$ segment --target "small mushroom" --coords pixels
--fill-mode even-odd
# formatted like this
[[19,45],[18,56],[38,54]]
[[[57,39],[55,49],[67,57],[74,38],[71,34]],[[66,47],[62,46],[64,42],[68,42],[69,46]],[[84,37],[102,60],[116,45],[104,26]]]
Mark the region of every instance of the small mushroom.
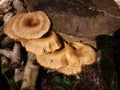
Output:
[[29,41],[25,40],[21,40],[22,45],[26,48],[26,50],[33,53],[37,55],[43,55],[44,54],[53,52],[61,48],[62,46],[62,44],[59,38],[56,34],[55,32],[51,31],[47,33],[48,34],[43,37],[38,39],[27,40]]
[[96,59],[96,53],[94,49],[90,46],[86,44],[75,42],[71,42],[67,44],[66,54],[68,62],[69,62],[69,65],[74,66],[79,66],[88,65],[94,63]]
[[64,67],[68,64],[66,58],[66,53],[65,55],[66,51],[65,48],[62,49],[58,51],[55,51],[55,52],[43,55],[36,55],[36,59],[38,63],[42,66],[47,67],[45,68],[56,69],[63,67]]
[[33,12],[27,13],[21,17],[15,19],[15,21],[13,23],[12,30],[15,34],[16,35],[20,37],[20,38],[29,39],[36,39],[41,37],[46,34],[49,30],[50,26],[50,21],[46,14],[45,13],[41,11],[36,11],[38,12]]

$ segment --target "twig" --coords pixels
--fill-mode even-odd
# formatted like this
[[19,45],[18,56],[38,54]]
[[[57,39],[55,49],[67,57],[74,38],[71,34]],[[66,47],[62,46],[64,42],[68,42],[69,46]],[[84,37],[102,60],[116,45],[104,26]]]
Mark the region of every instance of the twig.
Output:
[[18,68],[15,68],[14,81],[17,82],[22,80],[23,78],[24,70],[24,66],[22,66]]
[[8,60],[5,56],[1,56],[3,57],[0,57],[1,62],[2,74],[9,70],[9,66],[10,62]]
[[1,5],[8,0],[0,0],[0,5]]
[[[12,65],[17,64],[17,66],[15,66],[16,67],[21,64],[22,59],[21,59],[21,53],[20,52],[21,52],[21,47],[19,43],[16,43],[14,44],[13,50],[0,49],[0,54],[2,54],[7,57],[6,57],[11,59],[11,63]],[[14,66],[13,67],[14,67]]]
[[0,54],[2,54],[8,58],[12,58],[12,51],[3,49],[0,49]]
[[24,73],[23,80],[21,88],[21,90],[36,90],[36,82],[39,70],[39,66],[33,64],[35,60],[35,58],[33,54],[32,53],[28,53],[28,57],[27,64],[26,64]]
[[14,9],[18,12],[16,13],[21,13],[26,12],[26,8],[25,10],[23,3],[19,0],[13,0],[13,5]]

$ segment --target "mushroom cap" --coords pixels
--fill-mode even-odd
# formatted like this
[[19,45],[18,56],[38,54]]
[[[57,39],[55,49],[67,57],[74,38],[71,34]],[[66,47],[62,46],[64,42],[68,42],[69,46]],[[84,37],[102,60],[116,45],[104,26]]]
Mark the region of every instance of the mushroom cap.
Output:
[[68,64],[66,58],[66,53],[65,55],[66,51],[65,53],[65,48],[62,49],[58,51],[56,51],[52,53],[41,55],[36,55],[36,59],[38,63],[42,66],[47,67],[45,68],[56,69],[63,67],[64,67]]
[[38,55],[43,55],[44,54],[53,52],[61,48],[62,46],[61,42],[59,38],[56,34],[55,32],[51,31],[47,33],[48,34],[43,37],[38,39],[27,40],[29,41],[23,40],[21,42],[22,44],[26,49],[28,51]]
[[42,55],[36,55],[36,59],[37,61],[40,65],[48,68],[53,69],[57,71],[66,75],[75,75],[81,72],[82,72],[82,68],[84,65],[88,65],[94,63],[94,62],[96,58],[96,54],[93,48],[88,45],[76,42],[70,42],[66,44],[65,42],[65,47],[61,49],[51,53]]
[[10,37],[11,38],[15,40],[18,40],[20,37],[16,35],[15,34],[12,30],[13,22],[19,17],[23,16],[25,14],[18,14],[14,16],[13,16],[5,26],[4,29],[4,33]]
[[25,47],[25,44],[29,41],[26,39],[19,39],[20,42],[23,47]]
[[74,66],[68,65],[66,66],[55,70],[66,75],[76,75],[81,72],[82,72],[82,67]]
[[88,65],[94,63],[96,59],[96,53],[94,49],[90,46],[82,43],[75,42],[71,42],[67,44],[66,54],[69,65],[74,66],[79,66]]
[[13,26],[12,29],[15,34],[16,35],[20,37],[20,38],[29,39],[36,39],[41,37],[49,31],[50,25],[50,21],[46,14],[45,13],[41,11],[37,11],[37,12],[26,13],[25,15],[18,19],[17,19],[13,22]]

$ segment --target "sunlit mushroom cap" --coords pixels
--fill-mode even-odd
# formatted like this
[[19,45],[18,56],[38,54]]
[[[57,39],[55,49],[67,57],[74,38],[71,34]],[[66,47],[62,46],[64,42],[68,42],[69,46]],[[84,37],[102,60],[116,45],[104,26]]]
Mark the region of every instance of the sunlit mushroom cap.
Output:
[[96,53],[92,47],[88,45],[81,43],[76,42],[72,42],[67,44],[66,54],[69,65],[74,66],[79,66],[88,65],[94,63],[96,59]]
[[57,71],[66,75],[76,75],[81,72],[82,72],[82,67],[74,66],[68,65],[66,66],[55,70],[57,70]]
[[57,69],[63,67],[64,67],[68,64],[66,59],[66,55],[65,52],[66,54],[65,49],[61,49],[61,50],[53,52],[53,53],[42,55],[36,55],[36,59],[38,63],[42,66],[52,69]]
[[26,41],[24,40],[25,41],[22,40],[21,42],[22,44],[26,49],[28,51],[38,55],[43,55],[44,54],[53,52],[61,48],[62,46],[62,44],[59,38],[56,34],[56,33],[52,31],[51,30],[48,34],[43,37],[38,39],[34,39]]
[[37,11],[37,12],[26,13],[25,15],[18,19],[17,20],[17,17],[13,23],[12,29],[15,34],[16,35],[20,37],[20,38],[29,39],[36,39],[41,37],[49,31],[50,25],[50,21],[46,14],[45,13],[41,11]]
[[11,38],[15,40],[18,40],[20,37],[16,35],[15,34],[12,30],[13,22],[18,18],[24,15],[25,14],[18,14],[14,16],[9,20],[9,21],[4,27],[4,33],[10,37]]

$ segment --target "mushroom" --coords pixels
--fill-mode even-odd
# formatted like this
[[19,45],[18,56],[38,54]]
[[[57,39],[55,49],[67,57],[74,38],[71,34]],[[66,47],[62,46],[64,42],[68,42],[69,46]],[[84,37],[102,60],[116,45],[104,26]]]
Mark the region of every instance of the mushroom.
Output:
[[95,62],[96,58],[96,54],[93,48],[90,46],[89,45],[77,42],[69,42],[68,44],[67,42],[66,49],[66,59],[68,63],[68,64],[67,66],[56,69],[56,71],[57,71],[66,75],[75,75],[81,72],[82,72],[83,66],[88,65],[89,65]]
[[66,53],[65,55],[66,51],[65,49],[67,48],[63,48],[60,50],[56,51],[52,53],[41,55],[36,55],[36,59],[39,65],[40,64],[42,66],[43,66],[47,68],[53,69],[57,69],[63,67],[65,67],[68,63],[66,59]]
[[75,42],[71,42],[67,44],[66,54],[68,62],[69,62],[69,65],[74,66],[79,66],[88,65],[94,63],[96,59],[96,53],[94,49],[89,45],[81,43]]
[[16,35],[20,37],[20,38],[29,39],[36,39],[41,37],[46,34],[49,30],[50,26],[50,21],[46,14],[45,13],[41,11],[39,11],[35,12],[27,13],[21,17],[15,19],[15,21],[14,21],[12,26],[12,30],[15,34]]
[[37,55],[43,55],[44,54],[53,52],[61,48],[62,46],[62,44],[59,38],[56,34],[55,32],[51,31],[47,33],[44,37],[37,39],[27,40],[29,41],[25,40],[21,40],[22,45],[26,48],[26,50],[33,53]]

